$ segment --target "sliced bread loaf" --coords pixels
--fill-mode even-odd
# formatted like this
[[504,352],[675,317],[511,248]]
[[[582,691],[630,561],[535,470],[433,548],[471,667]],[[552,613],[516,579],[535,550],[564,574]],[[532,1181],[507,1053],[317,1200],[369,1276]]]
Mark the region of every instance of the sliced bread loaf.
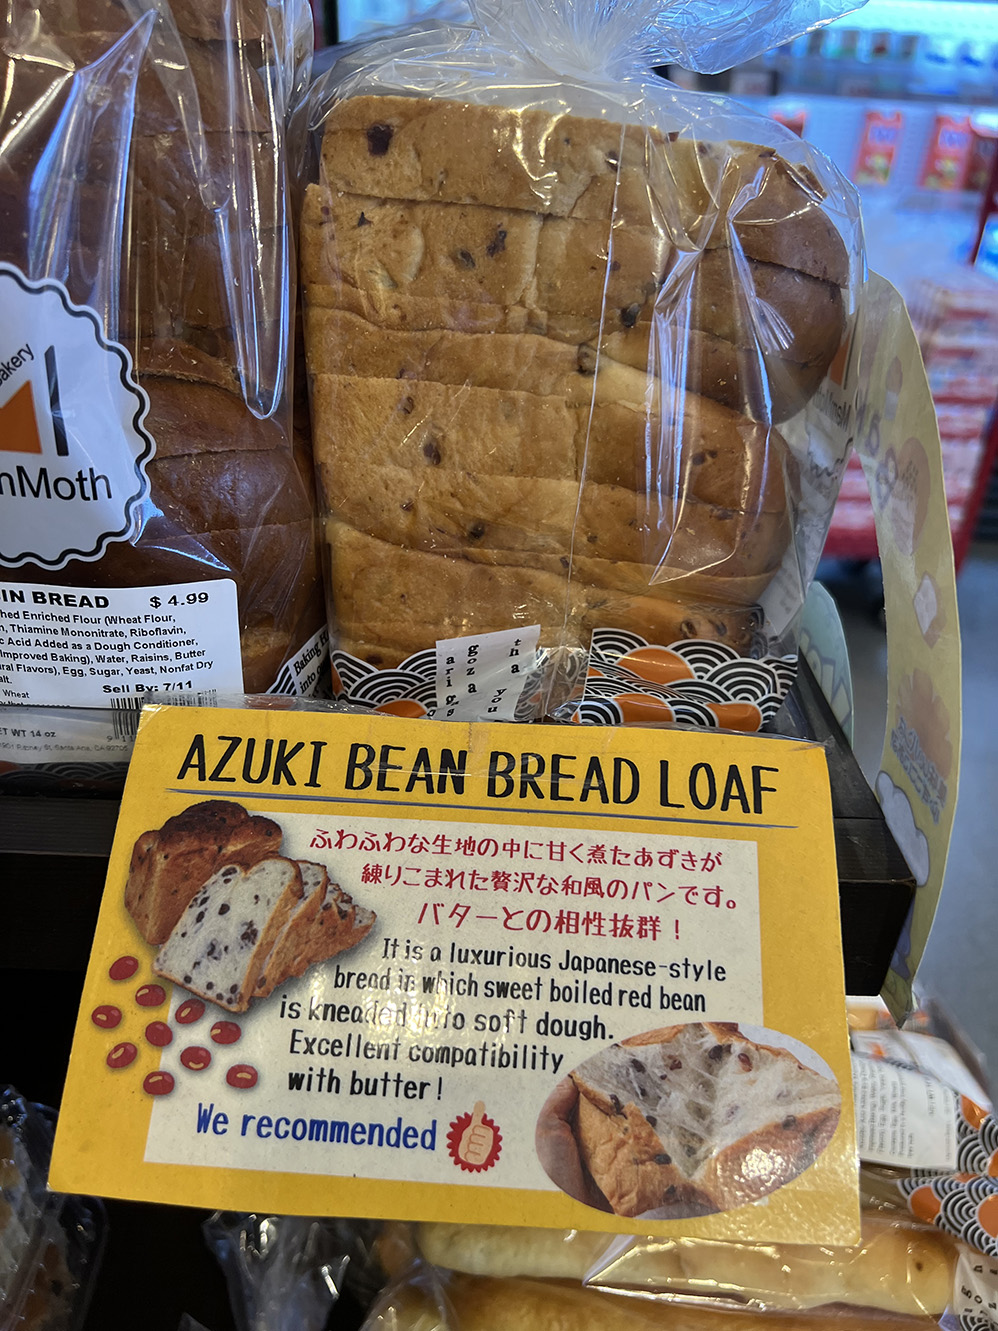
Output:
[[350,895],[330,880],[324,866],[308,862],[299,862],[303,884],[303,897],[264,963],[256,980],[254,998],[266,997],[287,980],[301,976],[313,965],[326,960],[357,945],[369,932],[376,919],[374,912],[356,905]]

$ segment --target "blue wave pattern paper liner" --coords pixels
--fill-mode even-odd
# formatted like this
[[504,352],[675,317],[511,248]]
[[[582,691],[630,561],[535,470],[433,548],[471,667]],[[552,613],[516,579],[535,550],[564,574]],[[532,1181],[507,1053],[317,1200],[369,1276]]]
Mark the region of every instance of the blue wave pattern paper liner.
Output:
[[[558,653],[539,650],[522,686],[513,719],[527,721],[536,717],[552,670],[559,672],[561,691],[570,695],[553,713],[557,719],[584,724],[620,724],[632,720],[757,731],[774,717],[795,676],[795,656],[746,658],[725,644],[693,638],[658,647],[638,635],[620,630],[596,630],[593,639],[584,682],[564,678],[565,663]],[[333,651],[334,693],[337,700],[387,714],[433,717],[439,711],[435,651],[428,649],[408,657],[395,669],[379,669],[341,650]],[[667,685],[654,680],[665,670],[675,676]]]
[[899,1180],[897,1186],[915,1217],[949,1233],[990,1257],[998,1259],[998,1120],[966,1097],[960,1097],[957,1125],[957,1170],[945,1174],[924,1170],[912,1170],[909,1176]]

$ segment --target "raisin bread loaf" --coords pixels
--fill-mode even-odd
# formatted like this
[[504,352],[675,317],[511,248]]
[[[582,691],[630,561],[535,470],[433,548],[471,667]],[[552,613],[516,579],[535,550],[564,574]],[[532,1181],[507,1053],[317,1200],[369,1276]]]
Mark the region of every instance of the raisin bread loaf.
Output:
[[799,489],[798,466],[776,424],[798,410],[822,379],[844,336],[850,261],[815,177],[766,148],[669,136],[643,126],[430,98],[359,95],[335,103],[324,126],[319,177],[305,192],[300,229],[305,335],[335,623],[342,643],[369,664],[396,664],[439,639],[538,624],[541,647],[579,654],[600,627],[667,645],[699,633],[753,651],[759,619],[753,608],[788,556]]
[[[271,688],[284,661],[322,628],[324,616],[310,483],[296,466],[289,369],[293,337],[286,299],[293,245],[285,187],[284,104],[265,73],[297,58],[285,16],[262,0],[122,4],[117,0],[52,0],[36,10],[29,6],[0,32],[0,79],[8,88],[0,118],[0,259],[32,276],[61,282],[74,303],[93,311],[103,339],[127,349],[129,375],[148,396],[148,411],[135,414],[155,446],[147,468],[149,486],[99,560],[21,563],[14,578],[90,589],[150,587],[226,579],[236,587],[239,641],[224,641],[225,658],[243,666],[243,686],[252,693]],[[83,410],[66,415],[70,446],[100,467]],[[26,16],[32,16],[34,38],[24,39]]]

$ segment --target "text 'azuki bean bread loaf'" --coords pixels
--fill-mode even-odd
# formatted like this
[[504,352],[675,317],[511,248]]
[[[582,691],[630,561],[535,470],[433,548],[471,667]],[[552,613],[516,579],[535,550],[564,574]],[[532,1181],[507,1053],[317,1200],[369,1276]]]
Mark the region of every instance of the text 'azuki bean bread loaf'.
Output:
[[[293,423],[291,265],[293,246],[285,184],[286,97],[270,74],[293,61],[297,0],[280,7],[253,0],[195,5],[185,0],[149,7],[77,0],[14,1],[13,20],[0,35],[0,286],[16,326],[21,358],[0,387],[0,572],[15,583],[52,588],[50,605],[101,611],[116,624],[142,628],[95,647],[117,659],[96,662],[94,642],[76,642],[74,670],[60,673],[58,703],[119,706],[141,694],[176,688],[265,691],[276,684],[295,692],[302,681],[289,662],[324,629],[309,438]],[[148,638],[152,611],[162,639]]]
[[[759,654],[757,603],[792,549],[800,467],[779,426],[812,396],[844,338],[850,260],[813,176],[765,148],[684,138],[607,120],[415,97],[357,95],[335,103],[324,124],[319,178],[305,193],[300,232],[306,343],[319,480],[330,555],[332,609],[347,680],[403,664],[440,641],[539,625],[539,650],[570,664],[550,697],[551,676],[536,679],[535,711],[556,705],[597,634],[626,668],[644,653],[635,683],[669,684],[695,674],[675,646],[705,640],[721,648],[721,660]],[[707,723],[733,724],[733,715],[715,711]],[[728,696],[707,691],[708,706]]]

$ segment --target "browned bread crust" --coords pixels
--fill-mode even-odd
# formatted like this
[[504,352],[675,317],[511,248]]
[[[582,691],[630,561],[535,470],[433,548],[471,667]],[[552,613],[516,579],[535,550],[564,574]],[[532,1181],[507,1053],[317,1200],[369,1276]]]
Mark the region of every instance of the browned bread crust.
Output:
[[195,804],[167,820],[160,829],[142,833],[133,847],[125,890],[125,906],[146,942],[157,944],[164,942],[199,889],[225,863],[248,866],[279,851],[283,831],[270,819],[249,815],[241,805],[225,800],[210,800]]

